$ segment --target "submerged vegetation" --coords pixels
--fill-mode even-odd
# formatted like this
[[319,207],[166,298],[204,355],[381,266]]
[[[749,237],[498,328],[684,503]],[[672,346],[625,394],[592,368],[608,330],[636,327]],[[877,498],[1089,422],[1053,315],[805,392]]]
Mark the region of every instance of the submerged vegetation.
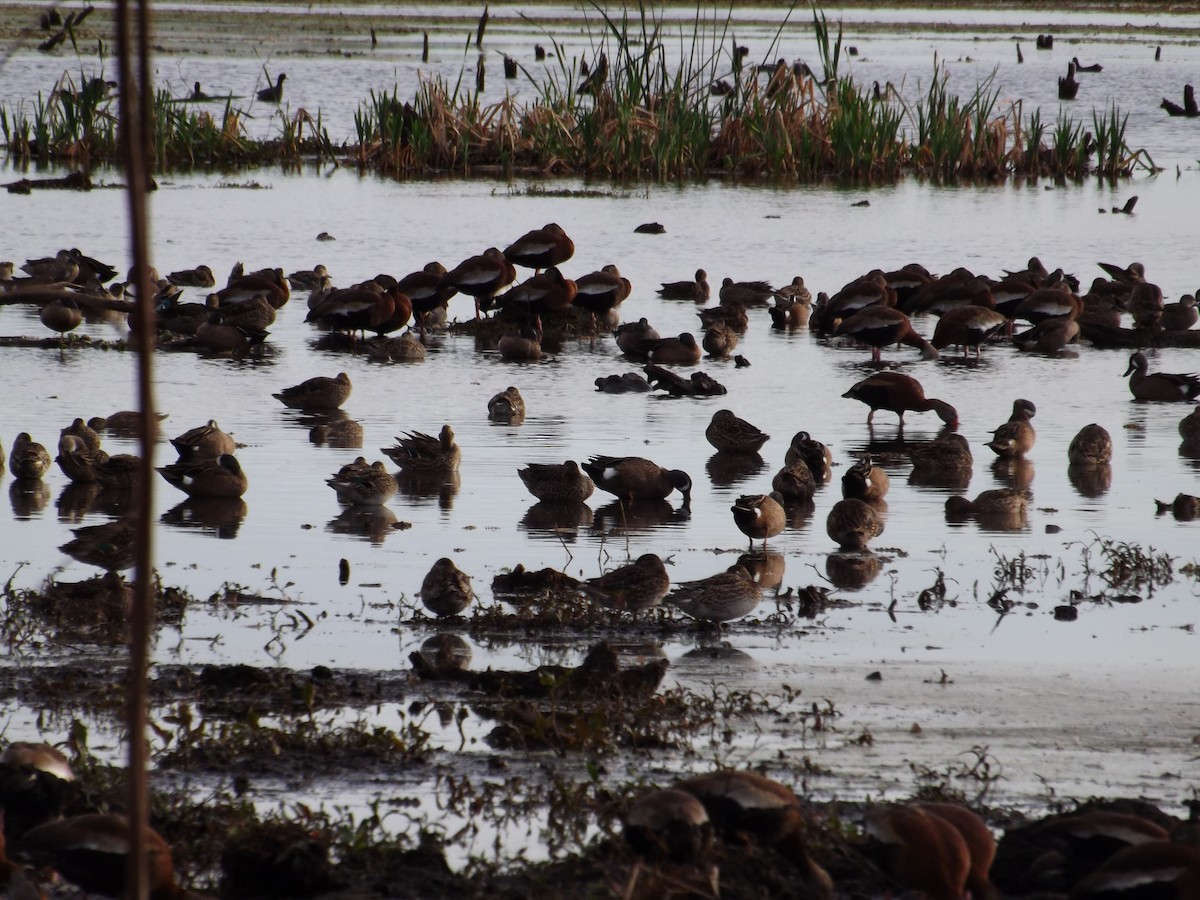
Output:
[[[666,23],[643,7],[615,18],[602,10],[591,73],[577,77],[580,64],[554,40],[544,68],[517,67],[535,93],[524,103],[511,96],[485,105],[479,78],[464,69],[455,82],[421,73],[414,96],[402,99],[398,89],[372,91],[354,113],[354,139],[337,144],[317,113],[277,111],[278,134],[268,139],[250,138],[244,121],[249,114],[228,98],[218,114],[178,100],[161,88],[154,97],[154,158],[159,171],[205,166],[299,165],[307,161],[344,163],[397,178],[440,172],[462,173],[530,168],[546,172],[623,179],[681,179],[725,175],[809,181],[829,177],[886,181],[910,174],[939,179],[1003,179],[1011,176],[1080,178],[1093,173],[1112,179],[1155,167],[1147,151],[1130,149],[1125,137],[1126,116],[1114,105],[1085,122],[1061,111],[1053,124],[1044,121],[1039,108],[1026,113],[1019,101],[1004,106],[993,72],[965,99],[948,91],[949,74],[936,59],[924,94],[910,104],[891,89],[862,85],[839,71],[843,48],[840,26],[834,35],[823,13],[813,10],[812,27],[822,68],[816,73],[802,62],[752,66],[733,40],[731,17],[710,22],[698,11],[690,32],[678,36],[681,60],[674,62]],[[35,103],[0,106],[0,130],[10,159],[22,163],[61,163],[84,170],[116,162],[118,150],[116,104],[103,80],[65,76]],[[789,18],[785,17],[767,54],[774,54]]]

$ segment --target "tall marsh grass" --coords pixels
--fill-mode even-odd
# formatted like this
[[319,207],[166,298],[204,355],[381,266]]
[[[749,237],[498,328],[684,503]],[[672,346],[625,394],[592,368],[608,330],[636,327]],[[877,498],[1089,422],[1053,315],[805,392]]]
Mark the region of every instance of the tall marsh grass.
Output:
[[[671,26],[644,4],[613,15],[594,3],[589,77],[580,76],[580,59],[569,57],[550,34],[545,37],[554,51],[535,68],[520,66],[520,74],[534,90],[532,100],[520,103],[510,95],[485,105],[467,54],[456,81],[420,74],[415,93],[402,98],[397,88],[372,93],[356,107],[353,138],[340,146],[331,139],[318,114],[278,112],[278,138],[249,139],[243,122],[248,113],[228,101],[218,113],[173,100],[164,89],[155,96],[155,165],[161,170],[199,166],[297,165],[308,160],[342,162],[395,177],[434,172],[473,173],[527,169],[619,179],[689,179],[717,174],[807,181],[831,176],[862,181],[890,180],[909,174],[947,181],[1018,176],[1080,178],[1093,173],[1113,180],[1154,165],[1147,152],[1127,146],[1126,118],[1116,106],[1092,114],[1090,130],[1061,109],[1051,124],[1038,108],[1026,114],[1020,102],[1003,106],[994,71],[964,97],[950,91],[950,75],[936,59],[930,80],[913,105],[860,85],[841,71],[842,37],[814,7],[811,27],[821,74],[800,63],[752,64],[738,49],[730,15],[709,17],[699,6],[689,27]],[[0,130],[10,159],[25,163],[57,161],[84,168],[117,160],[116,117],[103,82],[86,81],[79,87],[67,76],[33,104],[0,107]],[[791,7],[766,54],[774,56],[795,7]]]

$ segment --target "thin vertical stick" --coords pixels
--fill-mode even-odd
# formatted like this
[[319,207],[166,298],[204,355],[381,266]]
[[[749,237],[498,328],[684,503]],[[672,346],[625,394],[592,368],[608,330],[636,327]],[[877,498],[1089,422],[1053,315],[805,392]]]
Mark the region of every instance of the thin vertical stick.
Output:
[[[151,151],[151,79],[148,0],[136,0],[136,47],[131,37],[130,0],[117,0],[117,22],[120,122],[129,205],[131,249],[138,301],[134,314],[137,326],[133,333],[138,364],[137,380],[141,466],[136,503],[136,545],[134,599],[132,612],[127,707],[128,757],[128,809],[130,849],[125,896],[139,900],[149,897],[149,882],[144,835],[148,817],[147,750],[145,736],[147,720],[147,683],[150,629],[153,618],[152,516],[153,458],[155,422],[151,372],[155,330],[153,325],[152,290],[149,277],[148,169]],[[135,53],[138,63],[136,80],[133,65]]]

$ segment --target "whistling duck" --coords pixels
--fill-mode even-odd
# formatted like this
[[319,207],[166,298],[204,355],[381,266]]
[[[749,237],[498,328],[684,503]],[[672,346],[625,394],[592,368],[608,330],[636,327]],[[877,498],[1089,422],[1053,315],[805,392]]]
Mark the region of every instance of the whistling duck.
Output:
[[891,877],[904,888],[919,892],[929,900],[963,900],[971,867],[970,851],[962,836],[952,823],[918,806],[875,806],[865,817],[864,830],[871,850]]
[[756,281],[736,282],[727,277],[722,280],[722,285],[719,291],[719,299],[722,304],[736,303],[745,306],[759,306],[766,305],[775,292],[769,283],[760,280]]
[[195,287],[202,288],[215,286],[215,278],[211,268],[206,265],[200,265],[194,268],[176,271],[168,274],[167,279],[171,284],[182,287]]
[[425,316],[439,309],[445,310],[450,299],[458,292],[457,288],[445,282],[446,269],[440,262],[434,261],[425,265],[422,269],[404,276],[397,283],[398,290],[409,297],[416,320],[423,325]]
[[657,293],[661,297],[667,299],[692,301],[698,303],[705,303],[709,298],[710,293],[706,270],[702,269],[697,269],[693,281],[684,281],[663,283]]
[[62,336],[74,330],[82,323],[83,317],[82,312],[75,300],[69,297],[51,300],[40,308],[39,317],[42,324],[49,329],[57,332]]
[[639,612],[658,605],[670,590],[670,580],[665,565],[660,557],[652,553],[642,554],[635,562],[615,569],[595,578],[588,579],[580,588],[585,595],[606,607],[633,612]]
[[829,874],[809,856],[800,802],[794,793],[784,785],[756,773],[743,771],[721,771],[693,777],[678,782],[675,787],[694,796],[702,802],[717,829],[729,840],[736,840],[747,834],[775,850],[799,869],[808,885],[806,895],[816,900],[826,900],[832,896],[833,886]]
[[258,100],[277,104],[281,103],[283,95],[283,83],[286,79],[286,74],[280,73],[277,78],[275,84],[262,89],[258,90],[256,95]]
[[465,574],[448,558],[441,558],[435,562],[424,578],[421,586],[420,593],[423,605],[438,618],[456,616],[466,609],[475,595],[473,591],[470,577]]
[[891,307],[873,306],[862,310],[843,320],[834,331],[835,336],[847,336],[872,347],[872,362],[880,362],[882,347],[896,343],[901,343],[918,348],[923,359],[930,360],[939,358],[937,350],[924,338],[913,329],[907,315]]
[[702,350],[691,333],[682,333],[677,337],[660,339],[648,347],[646,355],[649,362],[660,365],[695,365],[701,360]]
[[525,468],[518,470],[518,474],[530,493],[540,500],[560,502],[581,502],[592,496],[595,486],[591,478],[583,472],[574,460],[568,460],[561,464],[529,464]]
[[1066,284],[1062,283],[1054,287],[1040,288],[1030,293],[1017,305],[1012,317],[1026,320],[1035,325],[1047,319],[1059,317],[1076,318],[1083,307],[1079,297],[1073,293]]
[[643,317],[636,322],[623,323],[617,327],[614,334],[618,348],[625,354],[645,358],[644,348],[650,346],[655,342],[661,339],[661,335],[649,324],[647,319]]
[[496,293],[513,282],[516,276],[515,267],[498,248],[491,247],[482,254],[468,258],[444,275],[440,283],[441,290],[453,289],[475,298],[475,318],[479,319],[481,309],[490,309],[492,299]]
[[205,499],[228,499],[241,497],[248,488],[248,480],[237,459],[232,454],[223,454],[217,457],[184,462],[177,462],[157,469],[167,482],[191,497]]
[[912,312],[912,302],[916,294],[927,285],[935,281],[933,277],[924,266],[918,263],[907,263],[899,269],[884,273],[884,278],[888,285],[896,294],[896,306],[906,312]]
[[503,251],[503,256],[509,263],[537,270],[558,265],[571,259],[574,252],[574,244],[561,227],[555,223],[550,223],[540,229],[531,230],[516,240]]
[[234,454],[237,444],[231,436],[220,429],[216,421],[210,419],[207,424],[190,429],[172,440],[171,444],[179,454],[179,461],[183,462],[206,458],[212,458],[226,454]]
[[815,493],[816,481],[810,469],[803,459],[796,458],[778,471],[772,481],[772,490],[781,495],[788,504],[799,504],[806,503],[812,499]]
[[798,460],[805,462],[817,483],[829,482],[832,476],[832,453],[829,447],[823,443],[812,438],[807,431],[800,431],[793,436],[785,455],[785,465],[789,466]]
[[1103,426],[1093,423],[1083,427],[1071,441],[1068,451],[1069,462],[1073,465],[1101,465],[1111,462],[1113,450],[1113,442],[1109,433]]
[[502,359],[519,362],[540,360],[542,356],[541,335],[537,327],[527,326],[522,327],[517,334],[505,334],[497,341],[497,350]]
[[895,305],[896,299],[895,291],[888,285],[885,277],[880,269],[874,271],[851,282],[818,306],[814,313],[814,323],[820,333],[826,335],[831,333],[841,321],[868,307],[875,306],[891,307]]
[[739,497],[731,508],[735,524],[750,540],[750,549],[753,550],[754,540],[761,539],[765,550],[767,540],[783,531],[786,524],[786,513],[782,504],[783,498],[780,494],[772,495],[744,495]]
[[398,485],[394,477],[388,473],[382,460],[367,465],[361,456],[354,462],[346,465],[326,482],[335,492],[341,502],[354,506],[379,506],[387,503],[397,493]]
[[207,319],[197,327],[193,340],[196,346],[214,353],[233,353],[245,350],[266,340],[270,333],[260,328],[226,322],[222,313],[215,311],[210,313]]
[[348,373],[342,372],[334,377],[319,376],[308,379],[297,385],[286,388],[272,395],[289,408],[308,410],[333,410],[339,408],[349,398],[352,388]]
[[488,414],[490,420],[514,423],[524,419],[526,409],[524,400],[516,386],[511,386],[494,395],[488,402]]
[[577,294],[577,286],[574,281],[564,278],[556,266],[551,266],[542,273],[535,275],[512,288],[496,301],[499,306],[506,311],[522,313],[526,316],[561,313],[571,306]]
[[1148,373],[1148,362],[1146,356],[1140,351],[1131,355],[1125,376],[1130,376],[1129,385],[1131,392],[1136,400],[1169,401],[1190,401],[1200,395],[1200,377],[1190,374]]
[[381,335],[396,330],[406,322],[411,315],[411,301],[396,288],[384,290],[372,281],[360,286],[332,291],[323,297],[310,311],[305,322],[317,322],[337,331],[349,333],[369,330]]
[[256,296],[265,296],[270,304],[277,309],[285,305],[290,297],[290,288],[282,269],[276,269],[232,277],[227,286],[216,292],[221,306],[227,306],[248,300]]
[[[65,756],[49,744],[16,741],[8,744],[0,755],[0,801],[3,805],[4,814],[0,836],[0,861],[4,859],[5,843],[14,844],[30,829],[61,817],[70,797],[75,776]],[[4,882],[0,877],[0,895],[3,895]]]
[[454,432],[449,424],[444,424],[437,437],[420,432],[411,432],[395,438],[399,446],[382,448],[383,453],[391,459],[404,473],[421,472],[444,472],[458,470],[461,457],[461,450],[455,439]]
[[843,499],[835,503],[827,517],[826,525],[827,533],[838,545],[840,550],[850,552],[863,551],[867,550],[869,541],[883,531],[883,524],[873,507],[864,501],[856,499]]
[[1047,319],[1018,335],[1013,336],[1013,344],[1023,350],[1035,350],[1048,354],[1058,353],[1068,345],[1076,341],[1081,331],[1080,323],[1073,318],[1063,317]]
[[1103,864],[1075,886],[1070,895],[1071,900],[1118,900],[1122,897],[1137,898],[1162,898],[1166,900],[1193,900],[1200,895],[1200,849],[1190,845],[1173,841],[1155,841],[1126,848],[1109,857]]
[[739,335],[727,325],[717,322],[705,330],[702,340],[702,347],[709,356],[715,358],[724,358],[729,356],[739,343]]
[[963,350],[963,358],[966,359],[971,348],[975,350],[975,358],[979,359],[981,347],[993,335],[1003,329],[1008,321],[1004,315],[993,309],[974,305],[967,305],[948,310],[941,317],[935,327],[931,343],[934,348],[941,350],[950,345],[961,345]]
[[842,492],[844,498],[862,500],[869,503],[883,499],[889,491],[890,481],[885,471],[873,463],[870,454],[863,454],[859,461],[849,468],[842,478]]
[[1195,296],[1191,294],[1184,294],[1177,303],[1164,305],[1159,323],[1160,327],[1168,331],[1179,331],[1190,330],[1200,319],[1200,313],[1197,309],[1197,301]]
[[663,859],[682,865],[696,864],[708,853],[712,842],[712,826],[703,804],[693,795],[677,789],[655,790],[641,797],[632,804],[625,817],[624,835],[631,848],[641,856],[655,861]]
[[45,446],[33,440],[28,432],[20,432],[14,440],[9,457],[9,468],[14,478],[35,480],[41,479],[49,467],[52,460]]
[[935,411],[942,421],[952,429],[958,428],[958,414],[952,405],[938,399],[926,398],[922,387],[916,379],[900,373],[884,372],[870,376],[855,384],[841,396],[855,399],[868,405],[871,409],[867,421],[870,426],[877,410],[884,409],[897,413],[902,427],[906,411]]
[[706,430],[705,435],[710,444],[719,451],[756,452],[770,437],[745,420],[738,417],[731,410],[723,409],[715,412]]
[[924,286],[915,292],[909,304],[911,311],[929,312],[940,316],[952,309],[970,305],[994,309],[996,302],[988,282],[965,268],[960,268]]
[[967,848],[970,861],[970,866],[966,882],[972,900],[1000,900],[1000,893],[990,880],[989,873],[996,854],[996,841],[991,831],[980,817],[969,808],[949,803],[921,803],[918,808],[946,821],[959,832]]
[[742,617],[750,612],[762,601],[762,591],[747,569],[740,565],[734,565],[726,571],[706,578],[679,584],[665,597],[665,602],[676,607],[692,618],[711,622],[723,622]]
[[582,464],[582,468],[593,480],[598,488],[627,502],[664,499],[674,490],[678,490],[682,496],[684,505],[689,506],[693,483],[688,474],[679,469],[669,470],[645,458],[633,457],[592,456],[588,462]]
[[631,293],[630,280],[622,276],[616,265],[608,264],[598,271],[589,273],[575,280],[576,288],[575,305],[601,317],[621,304]]
[[1009,458],[1021,458],[1032,448],[1036,440],[1036,433],[1029,420],[1036,414],[1036,407],[1031,401],[1019,399],[1014,402],[1009,420],[996,429],[993,434],[993,439],[985,444],[1000,457]]

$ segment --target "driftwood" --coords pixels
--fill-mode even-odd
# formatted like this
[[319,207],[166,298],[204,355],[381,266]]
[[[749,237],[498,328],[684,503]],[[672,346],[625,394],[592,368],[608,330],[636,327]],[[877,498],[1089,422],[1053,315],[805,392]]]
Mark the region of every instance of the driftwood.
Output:
[[5,185],[6,190],[10,193],[21,194],[29,194],[35,189],[79,190],[84,191],[91,190],[93,186],[90,177],[85,173],[75,172],[59,178],[30,179],[26,178]]
[[1131,329],[1081,321],[1080,326],[1080,335],[1098,348],[1118,348],[1141,349],[1167,347],[1186,348],[1200,348],[1200,330],[1169,331],[1158,329]]
[[100,294],[69,289],[59,284],[23,286],[0,292],[0,306],[18,303],[28,303],[40,306],[58,300],[72,299],[79,307],[95,311],[113,311],[125,313],[133,313],[137,305],[130,301],[116,299]]

